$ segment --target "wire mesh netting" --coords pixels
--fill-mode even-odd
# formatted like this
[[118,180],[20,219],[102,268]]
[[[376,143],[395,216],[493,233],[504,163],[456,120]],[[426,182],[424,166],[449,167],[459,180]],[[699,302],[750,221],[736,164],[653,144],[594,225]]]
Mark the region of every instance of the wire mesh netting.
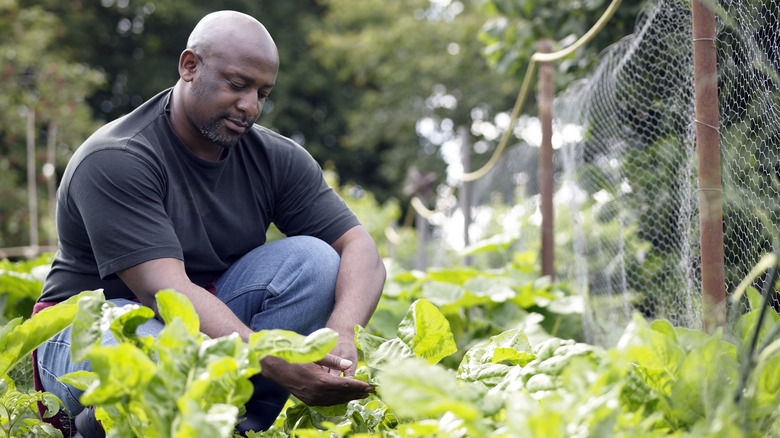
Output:
[[[637,19],[636,31],[605,51],[591,76],[567,89],[556,98],[554,129],[565,145],[557,152],[565,174],[557,198],[567,200],[573,235],[573,262],[557,268],[586,298],[585,327],[589,342],[612,344],[635,309],[650,318],[665,318],[678,326],[702,328],[701,287],[694,100],[692,23],[690,3],[670,0],[650,0]],[[727,291],[732,291],[766,252],[771,252],[779,232],[780,213],[778,193],[780,125],[778,114],[780,52],[779,3],[774,1],[723,1],[719,7],[717,32],[720,124],[723,188],[724,236]],[[742,303],[729,310],[741,311]]]

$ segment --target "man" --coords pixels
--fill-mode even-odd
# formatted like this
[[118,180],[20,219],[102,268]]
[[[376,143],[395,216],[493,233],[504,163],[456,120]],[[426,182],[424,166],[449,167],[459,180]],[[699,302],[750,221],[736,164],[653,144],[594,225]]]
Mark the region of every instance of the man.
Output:
[[[309,405],[332,405],[367,396],[374,389],[367,383],[339,375],[353,376],[358,357],[354,341],[354,325],[367,323],[379,300],[386,274],[372,239],[340,198],[325,183],[320,168],[304,149],[278,134],[254,124],[276,80],[279,62],[276,46],[263,25],[250,16],[231,10],[209,14],[196,25],[178,62],[180,78],[174,87],[155,96],[130,114],[102,127],[77,150],[67,167],[58,194],[57,219],[60,246],[38,304],[53,304],[84,290],[103,289],[106,297],[121,305],[132,299],[155,309],[155,292],[171,287],[189,297],[201,319],[201,330],[213,338],[237,332],[245,341],[255,331],[277,327],[306,334],[323,326],[336,330],[340,338],[332,354],[316,364],[291,364],[276,358],[263,359],[261,375],[254,378],[255,393],[248,405],[243,430],[265,429],[272,424],[290,393]],[[70,330],[65,331],[37,349],[37,366],[44,388],[62,398],[67,414],[75,417],[83,408],[78,399],[80,392],[55,380],[61,375],[90,366],[69,361]],[[289,237],[265,244],[265,233],[271,221]],[[163,324],[154,319],[138,329],[144,333],[157,333]],[[107,332],[103,343],[117,342]]]

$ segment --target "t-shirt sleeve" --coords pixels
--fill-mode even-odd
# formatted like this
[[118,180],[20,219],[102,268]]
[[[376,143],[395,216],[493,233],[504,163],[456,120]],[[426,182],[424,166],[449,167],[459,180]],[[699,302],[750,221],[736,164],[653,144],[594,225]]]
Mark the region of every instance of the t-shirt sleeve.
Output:
[[123,149],[103,149],[86,156],[72,174],[68,195],[71,214],[78,214],[88,236],[101,278],[105,278],[119,271],[153,259],[168,257],[183,259],[181,247],[170,219],[164,208],[165,178],[163,173],[155,170],[155,166],[138,155]]
[[286,236],[307,235],[317,237],[330,244],[351,228],[361,223],[344,201],[327,183],[319,165],[302,146],[294,145],[286,163],[281,166],[285,171],[279,172],[277,196],[274,211],[274,223]]

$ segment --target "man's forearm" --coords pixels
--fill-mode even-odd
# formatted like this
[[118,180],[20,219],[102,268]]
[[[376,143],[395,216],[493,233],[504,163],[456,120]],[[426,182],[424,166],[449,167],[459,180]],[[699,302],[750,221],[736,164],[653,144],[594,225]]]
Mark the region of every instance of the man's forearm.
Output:
[[355,325],[365,325],[371,317],[381,296],[385,281],[386,271],[383,263],[377,252],[374,242],[362,228],[354,234],[358,235],[347,243],[341,250],[341,261],[335,289],[335,303],[333,312],[326,326],[342,333],[353,330]]
[[196,285],[192,284],[193,287],[187,293],[183,292],[188,296],[200,318],[201,324],[201,331],[213,338],[238,333],[243,341],[248,342],[250,334],[255,333],[239,319],[225,303],[208,291]]
[[138,297],[141,302],[157,311],[154,296],[161,289],[173,289],[187,296],[194,307],[200,319],[201,331],[209,336],[214,338],[234,333],[238,333],[245,342],[253,331],[243,323],[222,301],[206,290],[192,283],[186,275],[183,263],[177,259],[155,259],[132,267],[118,273],[120,277]]

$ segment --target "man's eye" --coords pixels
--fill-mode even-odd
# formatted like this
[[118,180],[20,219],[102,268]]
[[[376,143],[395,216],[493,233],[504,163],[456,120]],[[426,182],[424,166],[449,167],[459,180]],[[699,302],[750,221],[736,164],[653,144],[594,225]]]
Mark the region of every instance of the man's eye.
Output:
[[241,90],[245,88],[245,85],[231,81],[229,83],[231,88],[235,89],[236,90]]

